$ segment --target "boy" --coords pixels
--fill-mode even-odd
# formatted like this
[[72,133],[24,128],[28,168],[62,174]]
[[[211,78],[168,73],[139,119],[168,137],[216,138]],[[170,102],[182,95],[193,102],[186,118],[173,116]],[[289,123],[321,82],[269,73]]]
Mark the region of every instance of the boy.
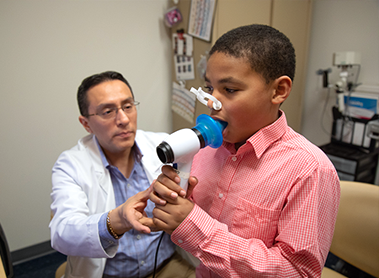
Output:
[[[334,167],[323,152],[289,127],[280,106],[290,94],[295,70],[295,53],[291,43],[287,37],[272,27],[261,25],[251,25],[237,28],[228,32],[218,39],[210,52],[205,78],[207,90],[223,104],[221,110],[213,110],[211,101],[207,102],[212,117],[229,123],[223,132],[224,143],[219,149],[203,148],[194,158],[191,175],[197,178],[198,182],[189,199],[182,198],[183,194],[177,183],[179,178],[173,169],[166,165],[154,185],[155,194],[151,194],[150,199],[157,204],[153,212],[155,226],[171,234],[172,241],[202,261],[196,271],[198,277],[320,277],[332,239],[340,197],[339,181]],[[192,179],[189,183],[193,186],[196,182]]]

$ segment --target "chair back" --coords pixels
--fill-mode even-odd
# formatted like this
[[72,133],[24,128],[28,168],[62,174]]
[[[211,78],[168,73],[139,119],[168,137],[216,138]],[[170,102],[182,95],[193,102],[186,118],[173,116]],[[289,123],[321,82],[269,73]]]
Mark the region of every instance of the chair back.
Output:
[[334,235],[330,251],[335,255],[354,266],[376,277],[379,277],[379,186],[370,184],[351,181],[341,181],[341,196],[339,209],[335,229]]

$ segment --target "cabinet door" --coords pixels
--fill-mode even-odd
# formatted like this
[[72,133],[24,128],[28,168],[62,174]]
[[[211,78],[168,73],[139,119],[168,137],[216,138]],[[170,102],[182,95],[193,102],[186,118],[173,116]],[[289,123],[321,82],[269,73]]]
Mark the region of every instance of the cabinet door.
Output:
[[270,25],[271,11],[271,1],[263,0],[218,0],[216,8],[214,21],[212,41],[212,45],[221,35],[234,28],[241,26],[253,24],[261,24]]
[[311,19],[312,0],[274,0],[273,3],[272,22],[272,26],[285,34],[290,39],[294,46],[296,55],[296,71],[292,90],[290,96],[282,105],[281,109],[285,112],[289,126],[300,133],[302,116],[303,96],[305,88],[306,75],[307,71],[307,65],[308,47]]

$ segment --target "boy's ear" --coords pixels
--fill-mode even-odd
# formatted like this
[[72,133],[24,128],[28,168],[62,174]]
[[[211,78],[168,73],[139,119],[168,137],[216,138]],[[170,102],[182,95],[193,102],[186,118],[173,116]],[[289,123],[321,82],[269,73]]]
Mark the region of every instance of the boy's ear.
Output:
[[81,115],[80,117],[79,115],[79,120],[83,127],[85,128],[87,132],[92,133],[93,133],[90,127],[88,122],[88,118],[85,117]]
[[292,87],[292,80],[287,76],[281,76],[275,80],[273,84],[274,86],[274,91],[272,99],[273,104],[280,104],[284,102],[289,95],[291,91]]

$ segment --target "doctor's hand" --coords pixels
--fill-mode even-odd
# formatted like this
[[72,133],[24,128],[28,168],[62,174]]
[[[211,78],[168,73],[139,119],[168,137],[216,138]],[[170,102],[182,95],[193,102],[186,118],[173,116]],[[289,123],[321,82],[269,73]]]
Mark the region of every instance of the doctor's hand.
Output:
[[146,213],[144,210],[147,205],[147,203],[149,196],[152,191],[152,185],[148,189],[144,190],[131,197],[124,203],[115,209],[110,211],[109,217],[113,231],[118,235],[122,235],[123,234],[131,229],[135,229],[139,232],[146,233],[150,233],[151,231],[150,227],[153,228],[154,224],[152,219],[147,217]]

